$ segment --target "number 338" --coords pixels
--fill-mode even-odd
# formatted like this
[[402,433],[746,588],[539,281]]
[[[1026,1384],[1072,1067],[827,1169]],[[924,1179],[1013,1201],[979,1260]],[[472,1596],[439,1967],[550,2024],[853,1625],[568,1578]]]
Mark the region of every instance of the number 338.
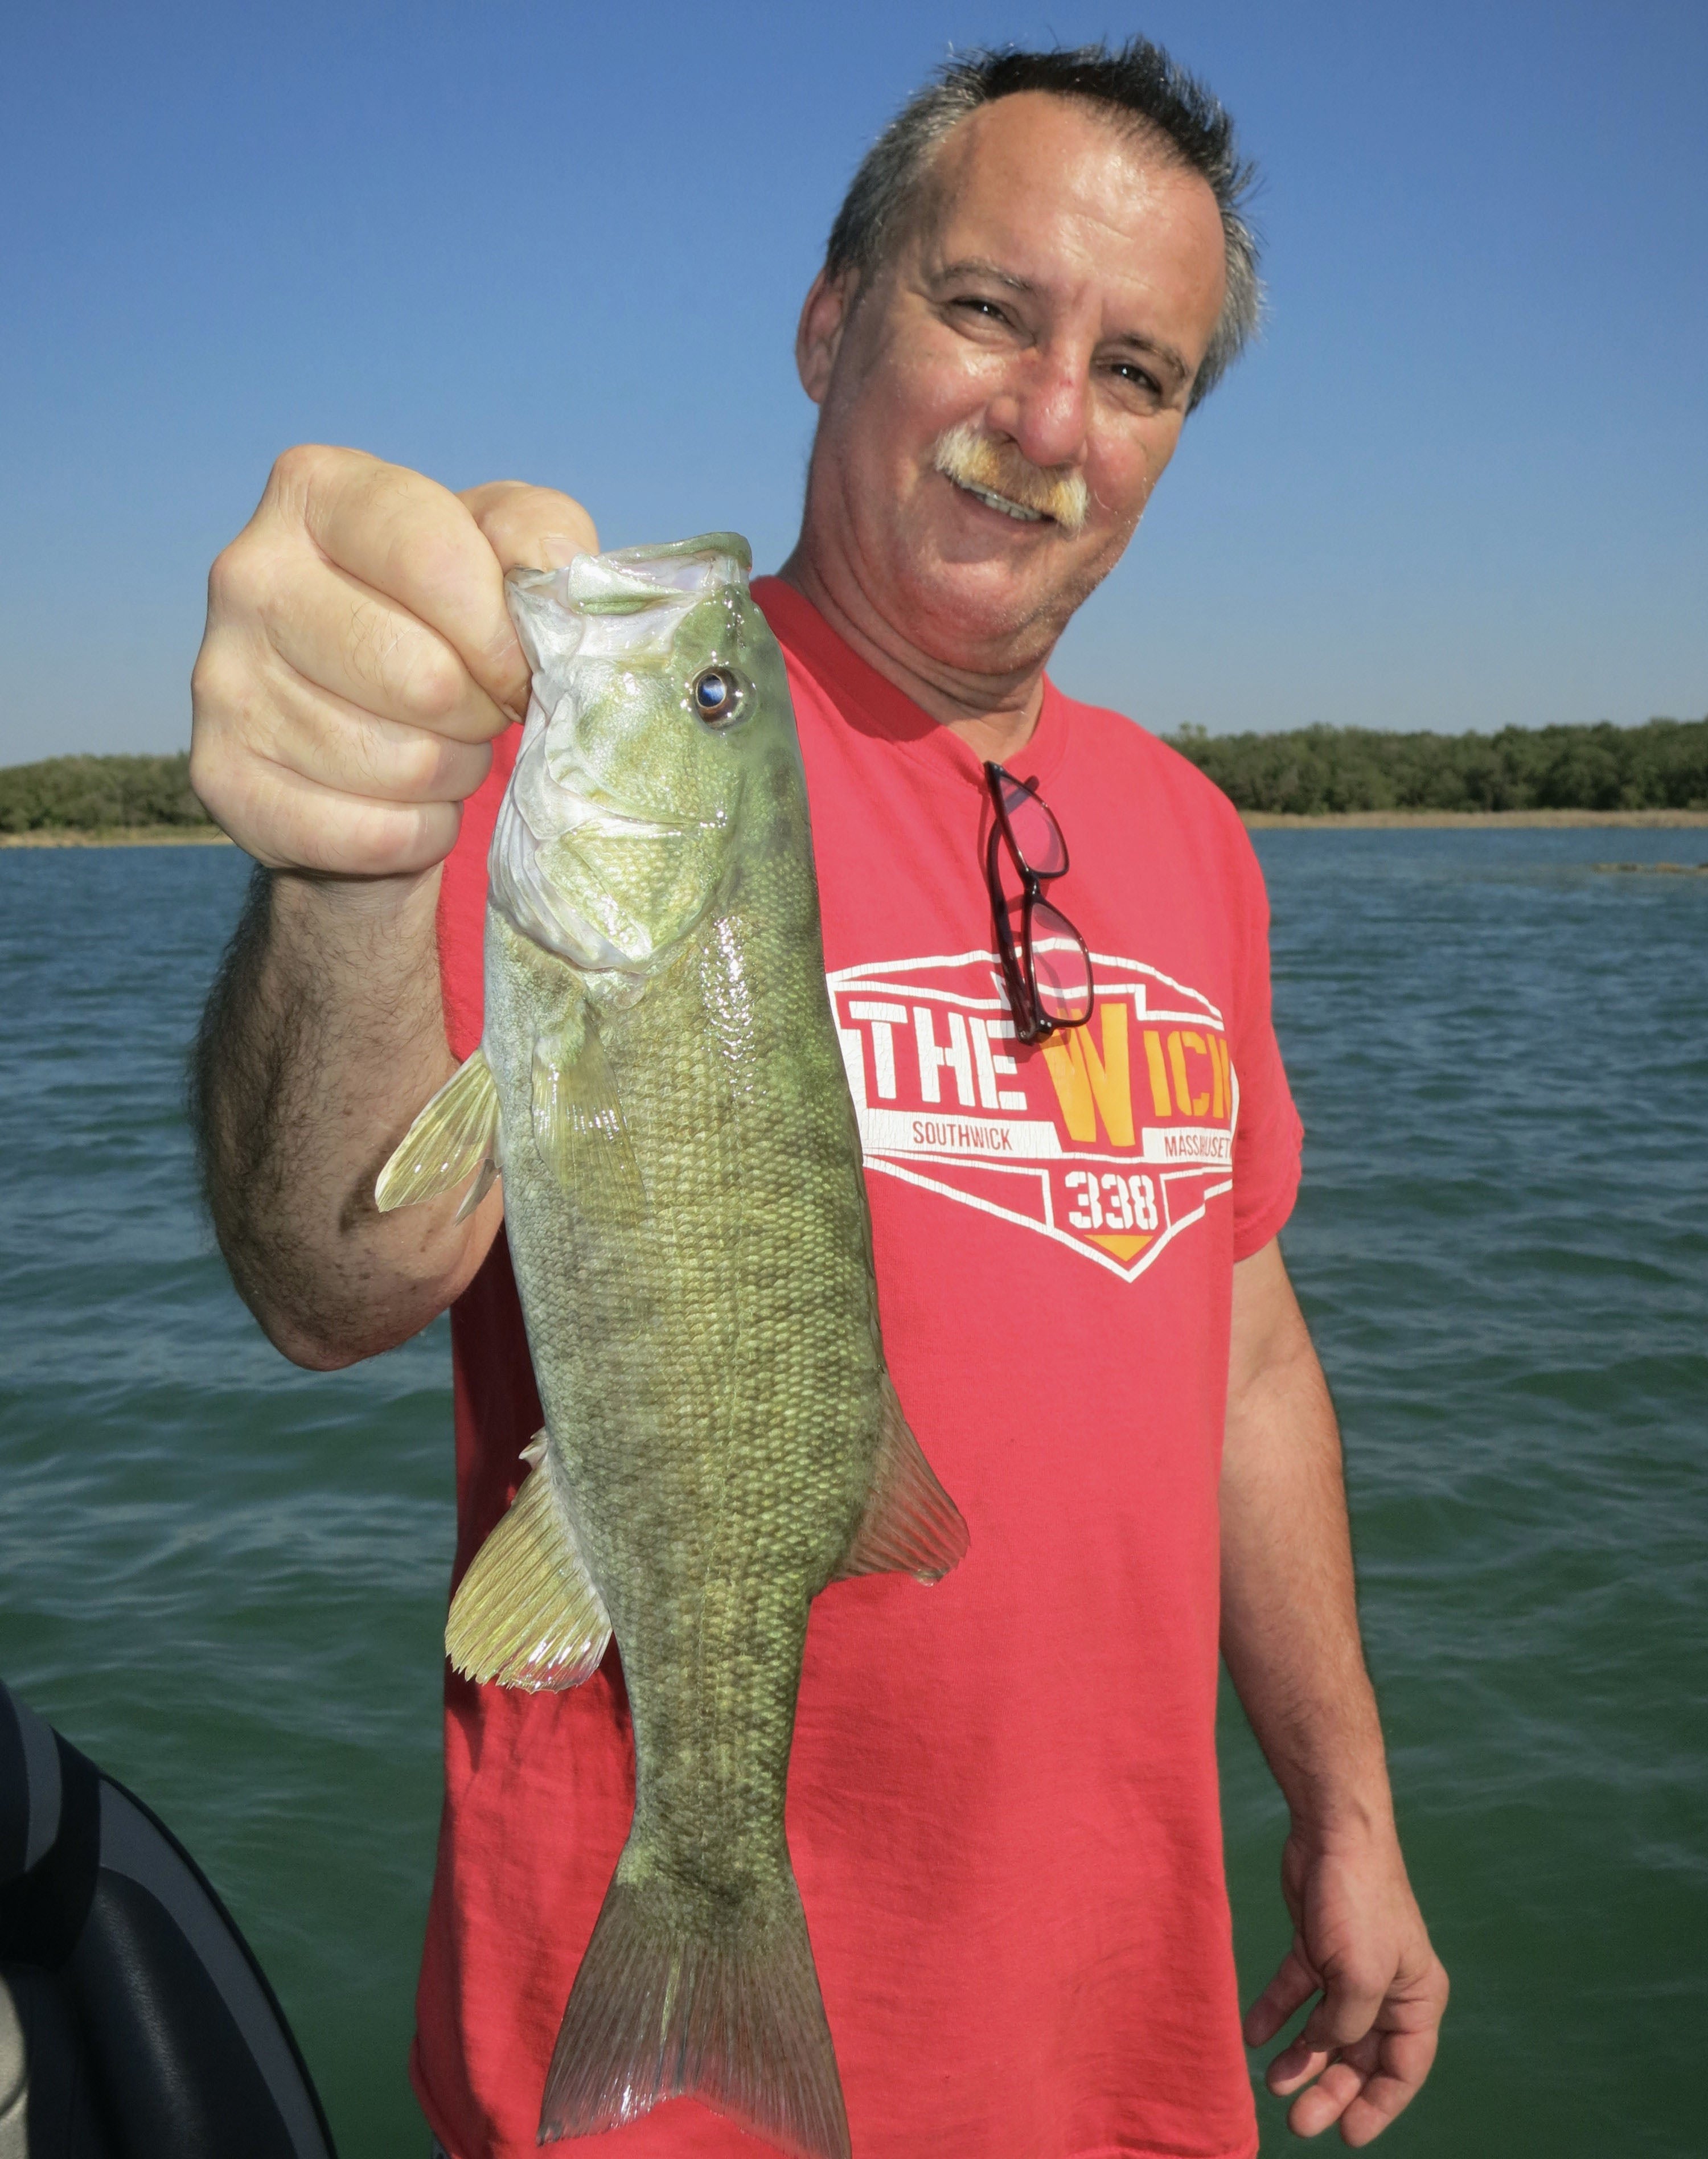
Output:
[[1064,1178],[1070,1195],[1077,1194],[1078,1203],[1067,1216],[1068,1226],[1082,1231],[1100,1230],[1155,1231],[1158,1223],[1154,1182],[1150,1176],[1137,1173],[1127,1174],[1073,1171]]

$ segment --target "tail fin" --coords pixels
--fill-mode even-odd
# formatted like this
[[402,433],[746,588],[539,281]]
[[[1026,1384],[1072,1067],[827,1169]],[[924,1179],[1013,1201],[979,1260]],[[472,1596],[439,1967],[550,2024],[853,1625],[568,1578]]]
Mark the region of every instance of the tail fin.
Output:
[[613,2129],[676,2095],[693,2096],[797,2159],[849,2159],[850,2144],[840,2079],[798,1892],[791,1873],[717,1932],[687,1933],[666,1884],[658,1878],[625,1882],[620,1861],[570,1995],[546,2086],[539,2141]]

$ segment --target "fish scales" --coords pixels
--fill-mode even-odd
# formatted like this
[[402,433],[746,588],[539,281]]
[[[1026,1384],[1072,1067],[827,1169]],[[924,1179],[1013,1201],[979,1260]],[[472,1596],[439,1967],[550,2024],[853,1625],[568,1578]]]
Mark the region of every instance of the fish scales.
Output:
[[483,1046],[422,1116],[380,1179],[382,1207],[430,1197],[501,1171],[505,1224],[546,1424],[516,1500],[459,1586],[447,1637],[458,1668],[505,1685],[561,1687],[588,1677],[614,1633],[630,1703],[637,1774],[634,1821],[570,1996],[542,2103],[541,2139],[608,2128],[678,2093],[696,2095],[793,2153],[839,2159],[849,2150],[841,2090],[784,1830],[787,1770],[810,1598],[838,1574],[898,1566],[934,1581],[965,1551],[965,1528],[907,1431],[883,1363],[858,1135],[825,985],[806,799],[781,655],[746,589],[746,543],[718,534],[511,577],[511,607],[536,671],[528,724],[493,844]]
[[[732,940],[710,938],[683,955],[607,1040],[606,1058],[652,1210],[639,1232],[563,1193],[531,1148],[505,1172],[508,1232],[548,1425],[577,1494],[586,1556],[611,1614],[634,1711],[639,1788],[677,1836],[755,1848],[754,1827],[779,1830],[794,1685],[788,1654],[753,1658],[748,1644],[804,1639],[807,1603],[846,1551],[866,1499],[881,1377],[863,1214],[839,1167],[849,1108],[841,1067],[815,1070],[813,1087],[779,1086],[773,1115],[753,1114],[766,1071],[806,1029],[798,969],[748,967],[751,1065],[736,1064],[705,1020],[706,977],[750,942],[744,909]],[[495,1013],[495,1029],[529,1040],[560,994],[526,951],[497,972],[520,1009]],[[526,1128],[528,1069],[517,1059],[499,1073],[501,1116]],[[708,1758],[695,1742],[712,1711],[732,1759]],[[763,911],[782,878],[762,867],[750,900]],[[488,935],[513,947],[521,942],[496,914]],[[763,1587],[766,1626],[743,1606]],[[683,1669],[681,1644],[693,1639],[699,1668]]]

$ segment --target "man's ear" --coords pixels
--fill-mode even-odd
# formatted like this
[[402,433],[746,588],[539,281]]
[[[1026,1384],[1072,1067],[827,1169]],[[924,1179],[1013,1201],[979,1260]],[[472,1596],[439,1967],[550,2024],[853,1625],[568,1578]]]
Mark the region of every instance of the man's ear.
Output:
[[798,326],[795,349],[798,372],[805,392],[816,405],[824,403],[841,342],[852,309],[858,282],[858,273],[849,270],[833,278],[828,270],[820,270],[805,298]]

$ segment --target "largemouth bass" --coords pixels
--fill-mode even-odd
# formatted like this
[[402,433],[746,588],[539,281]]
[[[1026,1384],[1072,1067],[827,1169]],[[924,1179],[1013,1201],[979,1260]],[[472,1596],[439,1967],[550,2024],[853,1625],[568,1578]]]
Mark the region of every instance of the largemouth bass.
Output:
[[534,676],[526,729],[491,844],[483,1043],[419,1117],[378,1182],[382,1209],[503,1177],[505,1220],[546,1423],[515,1501],[458,1587],[447,1633],[458,1670],[512,1687],[572,1687],[596,1670],[614,1633],[632,1712],[637,1786],[634,1823],[571,1992],[544,2090],[541,2140],[614,2127],[675,2094],[694,2095],[792,2153],[847,2159],[845,2105],[784,1828],[787,1770],[810,1599],[836,1577],[898,1569],[934,1582],[962,1556],[967,1532],[905,1423],[882,1354],[858,1134],[827,997],[804,778],[781,652],[748,590],[748,548],[737,535],[716,534],[510,574],[508,599]]

